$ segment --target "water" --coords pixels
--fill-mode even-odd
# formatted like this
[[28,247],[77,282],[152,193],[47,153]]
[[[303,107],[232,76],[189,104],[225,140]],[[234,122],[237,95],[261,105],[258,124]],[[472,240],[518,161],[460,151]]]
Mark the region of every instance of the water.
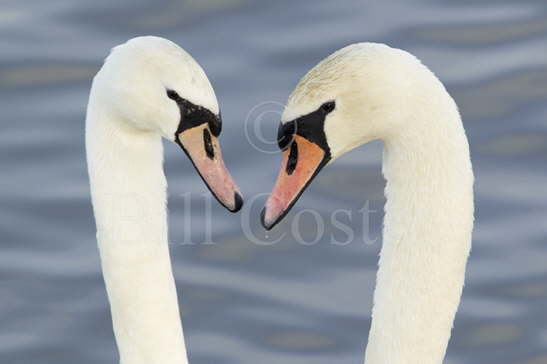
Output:
[[[84,117],[90,81],[111,46],[141,34],[163,35],[182,45],[201,62],[216,89],[226,121],[222,139],[225,158],[248,201],[242,215],[230,215],[215,203],[210,207],[214,224],[211,237],[207,235],[205,187],[175,145],[166,145],[166,165],[170,196],[171,253],[184,315],[184,326],[192,364],[220,363],[361,363],[370,323],[371,301],[378,254],[384,182],[380,175],[381,145],[376,143],[360,148],[324,170],[280,228],[265,236],[258,223],[259,209],[277,174],[279,155],[258,152],[244,136],[245,120],[255,106],[267,101],[252,112],[278,110],[299,78],[323,57],[349,43],[366,40],[381,41],[413,52],[435,71],[458,101],[470,140],[476,176],[476,226],[466,288],[445,363],[454,364],[547,364],[547,192],[547,7],[544,0],[500,1],[374,1],[277,1],[272,3],[243,1],[139,1],[49,2],[4,0],[0,17],[0,164],[1,168],[0,193],[0,363],[116,363],[117,357],[95,240],[84,154]],[[315,217],[304,209],[315,209],[324,220],[338,207],[351,211],[339,219],[356,229],[352,240],[326,220],[324,237],[315,243]],[[265,137],[275,135],[277,115],[267,113],[259,130]],[[359,210],[370,200],[370,228],[363,225]],[[192,208],[190,232],[181,230],[189,212],[182,209],[188,198]],[[296,243],[297,233],[309,244]],[[242,217],[251,223],[242,227]]]

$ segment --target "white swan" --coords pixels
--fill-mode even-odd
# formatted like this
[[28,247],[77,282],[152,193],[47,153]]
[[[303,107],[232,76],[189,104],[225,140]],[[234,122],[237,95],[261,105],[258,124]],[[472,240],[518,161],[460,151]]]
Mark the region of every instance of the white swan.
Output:
[[216,198],[231,211],[237,211],[243,203],[238,190],[223,163],[217,139],[221,126],[219,109],[214,92],[203,70],[186,52],[170,41],[155,37],[138,37],[113,49],[93,81],[86,117],[86,141],[88,166],[102,267],[112,313],[113,326],[122,364],[187,364],[187,359],[167,241],[166,198],[166,183],[162,165],[163,153],[160,136],[177,143],[183,148]]
[[366,364],[439,364],[443,360],[463,287],[466,263],[470,250],[473,219],[473,176],[468,144],[456,104],[436,77],[411,54],[379,44],[363,43],[343,48],[327,58],[314,68],[301,80],[292,94],[284,111],[279,131],[279,145],[284,149],[280,173],[262,215],[263,225],[269,230],[284,216],[313,178],[324,165],[355,147],[374,139],[382,139],[384,143],[383,172],[387,181],[383,244],[378,270],[371,326],[365,360]]

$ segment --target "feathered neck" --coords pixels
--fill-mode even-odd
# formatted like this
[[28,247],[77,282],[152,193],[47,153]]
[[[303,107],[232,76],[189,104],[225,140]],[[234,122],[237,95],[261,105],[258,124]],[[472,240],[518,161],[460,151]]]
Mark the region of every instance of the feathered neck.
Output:
[[428,110],[418,117],[421,121],[412,124],[412,130],[385,139],[383,170],[387,182],[383,245],[380,258],[374,301],[373,316],[366,356],[366,364],[440,364],[443,360],[463,288],[466,264],[471,244],[471,234],[473,222],[473,178],[467,141],[461,121],[455,106],[447,94],[447,99],[438,110]]
[[124,364],[183,364],[187,362],[174,280],[172,273],[167,240],[166,201],[166,184],[162,166],[162,151],[161,140],[157,135],[124,129],[119,121],[109,116],[95,99],[92,90],[86,122],[86,145],[92,198],[97,228],[97,234],[104,278],[111,308],[114,331],[120,355],[120,362]]

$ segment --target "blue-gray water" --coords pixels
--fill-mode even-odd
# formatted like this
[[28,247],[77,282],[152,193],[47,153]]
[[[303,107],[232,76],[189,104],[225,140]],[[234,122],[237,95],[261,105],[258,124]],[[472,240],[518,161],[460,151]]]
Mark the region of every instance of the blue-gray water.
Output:
[[[255,131],[247,129],[251,141],[244,135],[245,120],[258,120],[263,111],[276,110],[275,102],[283,103],[299,78],[323,57],[346,44],[361,41],[380,41],[413,52],[442,79],[459,104],[471,144],[476,177],[476,226],[465,291],[445,363],[454,364],[547,364],[547,5],[544,0],[498,1],[298,1],[254,2],[241,0],[221,1],[26,1],[4,0],[0,8],[0,364],[116,363],[117,356],[95,240],[84,154],[84,117],[90,82],[110,47],[139,34],[163,35],[182,45],[203,65],[217,91],[226,124],[221,138],[227,163],[248,200],[242,215],[231,215],[216,203],[212,204],[212,237],[207,237],[206,189],[181,152],[173,145],[166,145],[166,171],[169,183],[172,258],[184,315],[184,325],[191,363],[288,363],[293,364],[362,363],[369,325],[372,294],[380,241],[376,240],[381,226],[384,183],[380,173],[381,143],[359,148],[322,172],[281,226],[266,238],[256,216],[265,197],[252,198],[270,190],[277,172],[280,155],[258,152],[249,141],[261,145]],[[357,232],[346,245],[347,235],[328,220],[335,209],[350,210],[337,216]],[[315,227],[312,213],[295,214],[305,209],[315,209],[325,221],[325,235],[313,244]],[[276,115],[267,112],[258,131],[271,140],[276,132]],[[186,198],[191,198],[191,231],[183,231]],[[363,222],[359,210],[370,200],[370,230]],[[245,236],[241,221],[249,215],[255,243]],[[286,234],[277,244],[259,243],[276,239]],[[308,245],[296,242],[299,231]],[[363,231],[372,239],[364,244]]]

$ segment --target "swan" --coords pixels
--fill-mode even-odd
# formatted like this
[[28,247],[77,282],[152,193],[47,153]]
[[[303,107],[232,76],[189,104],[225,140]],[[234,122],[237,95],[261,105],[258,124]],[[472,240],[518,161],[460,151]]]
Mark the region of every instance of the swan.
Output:
[[468,143],[456,104],[434,74],[416,58],[407,52],[376,43],[360,43],[345,47],[323,60],[302,78],[290,96],[282,115],[278,135],[278,143],[283,152],[281,166],[275,185],[262,211],[261,222],[266,229],[272,229],[287,213],[313,179],[324,166],[356,147],[374,139],[384,140],[383,171],[386,181],[385,193],[386,199],[382,246],[376,283],[369,340],[365,355],[365,364],[440,364],[443,360],[463,288],[466,264],[470,252],[474,210],[473,195],[473,175]]
[[114,48],[93,80],[86,114],[86,148],[91,191],[102,269],[112,314],[113,328],[122,364],[175,364],[188,363],[169,253],[166,211],[166,182],[163,170],[163,152],[161,137],[177,143],[189,157],[206,184],[218,201],[233,213],[242,207],[242,197],[224,164],[218,142],[222,124],[218,104],[212,87],[203,70],[191,56],[175,44],[165,39],[150,36],[135,38]]

